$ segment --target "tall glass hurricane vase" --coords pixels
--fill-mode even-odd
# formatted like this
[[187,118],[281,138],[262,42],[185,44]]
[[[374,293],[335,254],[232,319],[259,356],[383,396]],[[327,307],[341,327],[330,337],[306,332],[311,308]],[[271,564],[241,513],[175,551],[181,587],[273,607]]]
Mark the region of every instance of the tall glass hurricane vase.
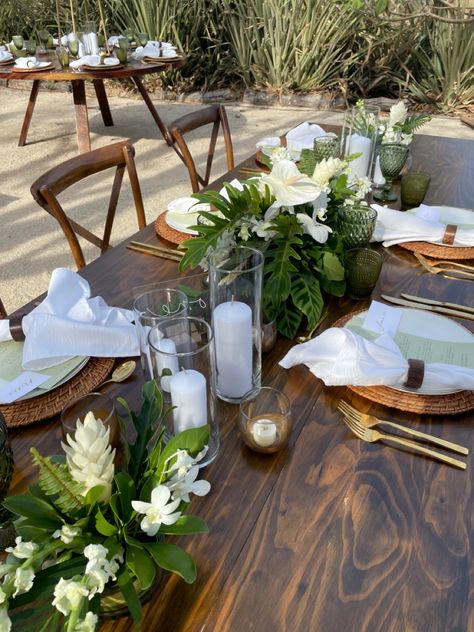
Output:
[[351,108],[346,114],[344,120],[342,139],[342,144],[344,156],[361,154],[352,160],[350,164],[353,175],[358,178],[366,177],[370,177],[374,157],[374,153],[378,132],[378,120],[380,109],[378,106],[368,106],[359,104]]
[[380,169],[386,181],[382,191],[373,193],[374,199],[385,201],[393,201],[397,200],[397,195],[391,191],[393,179],[399,175],[403,168],[408,157],[409,151],[408,146],[395,143],[382,144],[380,151]]
[[237,247],[227,253],[217,250],[209,257],[209,272],[212,320],[215,339],[217,382],[217,393],[219,398],[232,403],[239,403],[242,397],[250,390],[260,387],[261,381],[261,303],[262,279],[264,258],[262,252],[246,247]]

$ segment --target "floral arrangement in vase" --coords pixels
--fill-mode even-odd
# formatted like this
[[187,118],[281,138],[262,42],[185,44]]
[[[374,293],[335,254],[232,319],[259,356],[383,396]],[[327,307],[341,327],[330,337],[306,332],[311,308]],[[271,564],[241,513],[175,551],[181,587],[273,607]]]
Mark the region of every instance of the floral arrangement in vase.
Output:
[[396,143],[408,145],[412,142],[414,131],[431,120],[431,116],[424,112],[408,114],[408,111],[403,101],[400,101],[391,107],[388,119],[381,119],[379,122],[379,142],[383,144],[386,143]]
[[218,212],[201,212],[201,223],[193,228],[200,232],[198,236],[180,245],[186,250],[179,268],[206,266],[206,259],[210,253],[218,250],[224,259],[232,247],[245,244],[264,253],[263,294],[263,309],[267,321],[275,320],[280,334],[293,339],[300,328],[314,330],[321,317],[324,305],[324,293],[343,297],[345,290],[343,244],[338,231],[338,209],[345,205],[362,201],[370,189],[370,182],[365,178],[356,178],[351,174],[350,157],[346,159],[330,158],[317,163],[312,150],[302,150],[299,167],[283,152],[272,154],[272,172],[245,181],[240,189],[230,184],[225,184],[225,194],[212,191],[194,194],[199,201],[211,204]]
[[[207,481],[196,479],[209,435],[209,426],[187,430],[173,437],[165,445],[162,421],[164,413],[161,393],[153,381],[144,385],[141,410],[137,413],[129,410],[134,436],[134,442],[127,441],[124,422],[120,419],[123,439],[123,467],[119,470],[114,463],[115,451],[109,443],[109,429],[89,412],[82,423],[78,420],[75,435],[62,444],[66,457],[44,457],[32,448],[33,461],[40,468],[39,481],[30,487],[27,495],[9,497],[4,503],[5,507],[18,517],[14,523],[18,535],[15,546],[5,549],[8,554],[0,569],[0,630],[8,632],[13,622],[23,630],[63,630],[69,632],[92,632],[97,628],[102,604],[106,603],[108,593],[115,591],[126,605],[137,626],[141,620],[141,596],[153,586],[158,568],[178,573],[189,584],[195,580],[196,568],[193,558],[178,546],[164,541],[164,536],[207,532],[207,524],[198,517],[184,514],[192,493],[203,497],[211,488]],[[34,608],[34,618],[29,607]],[[126,402],[118,400],[127,408]]]

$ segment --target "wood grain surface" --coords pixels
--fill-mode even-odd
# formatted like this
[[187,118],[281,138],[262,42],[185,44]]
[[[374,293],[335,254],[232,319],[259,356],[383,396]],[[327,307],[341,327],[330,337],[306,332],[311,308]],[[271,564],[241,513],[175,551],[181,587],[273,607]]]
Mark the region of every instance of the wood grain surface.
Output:
[[[237,425],[238,407],[219,402],[221,448],[217,459],[202,472],[213,486],[208,497],[192,499],[192,512],[208,520],[210,534],[177,539],[196,559],[199,579],[191,586],[174,576],[165,576],[144,611],[143,631],[149,632],[277,632],[284,631],[313,632],[466,632],[474,630],[472,541],[474,520],[471,458],[464,472],[425,457],[384,445],[363,443],[347,429],[336,406],[342,397],[358,408],[469,447],[474,453],[473,414],[463,414],[448,418],[415,415],[376,405],[342,387],[326,387],[302,365],[285,371],[277,363],[294,343],[279,338],[275,347],[263,360],[263,383],[283,390],[292,402],[293,429],[289,449],[271,456],[254,453],[239,440]],[[432,172],[432,181],[427,201],[469,208],[474,200],[474,142],[417,136],[412,147],[414,164]],[[93,295],[100,294],[111,304],[129,307],[133,301],[133,287],[177,277],[177,264],[125,249],[125,242],[106,253],[80,272],[90,282]],[[424,271],[411,254],[396,247],[384,250],[384,266],[373,296],[408,292],[474,306],[472,282],[443,279]],[[15,472],[11,492],[20,492],[35,478],[28,451],[35,444],[45,455],[58,451],[60,435],[58,419],[11,433],[15,459]],[[320,331],[346,313],[363,308],[368,302],[330,298],[330,312]],[[137,405],[142,378],[138,369],[130,383],[106,387],[111,397],[121,394]],[[133,624],[127,617],[103,622],[103,632],[132,632]],[[152,224],[130,239],[154,244],[159,243]],[[212,186],[216,188],[236,175],[241,165]],[[460,321],[474,332],[474,322]],[[244,164],[255,165],[253,157]]]

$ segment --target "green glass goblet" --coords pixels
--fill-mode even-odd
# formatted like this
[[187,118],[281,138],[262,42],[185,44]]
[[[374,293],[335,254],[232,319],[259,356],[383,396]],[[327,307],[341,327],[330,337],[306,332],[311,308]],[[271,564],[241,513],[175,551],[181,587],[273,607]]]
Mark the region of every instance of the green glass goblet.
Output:
[[49,39],[50,35],[49,31],[48,31],[44,29],[40,30],[38,34],[42,45],[40,52],[43,53],[43,54],[47,52],[47,46]]
[[128,56],[127,50],[125,50],[121,47],[116,47],[114,51],[116,57],[119,59],[120,63],[125,64],[127,61],[127,54]]
[[77,57],[79,52],[79,39],[75,38],[68,40],[67,46],[72,57]]
[[338,221],[337,225],[339,233],[346,248],[362,247],[369,243],[372,237],[375,228],[377,216],[377,212],[369,206],[355,203],[351,205],[346,205],[339,209],[338,214]]
[[23,49],[24,41],[23,37],[20,35],[14,35],[12,38],[13,43],[17,50],[21,50]]
[[34,56],[36,53],[37,44],[35,40],[34,39],[24,40],[24,47],[27,52],[28,55]]
[[118,40],[118,47],[122,50],[126,52],[128,52],[128,51],[130,47],[130,43],[127,37],[123,36],[120,36]]
[[139,46],[145,47],[149,40],[148,35],[145,33],[137,33],[137,42],[141,45]]
[[126,37],[130,45],[131,44],[132,44],[134,40],[134,32],[132,29],[126,28],[123,33],[125,37]]
[[397,195],[391,191],[394,178],[398,176],[402,170],[408,157],[409,150],[407,146],[395,143],[389,143],[381,145],[380,154],[380,167],[382,174],[386,181],[382,190],[373,194],[374,199],[388,202],[397,200]]

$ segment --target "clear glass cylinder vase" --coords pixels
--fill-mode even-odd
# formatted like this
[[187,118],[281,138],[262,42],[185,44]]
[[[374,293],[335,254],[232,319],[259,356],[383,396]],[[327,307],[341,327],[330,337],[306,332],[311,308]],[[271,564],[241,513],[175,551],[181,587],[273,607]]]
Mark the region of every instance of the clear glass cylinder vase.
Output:
[[210,436],[207,452],[199,464],[201,467],[209,463],[216,457],[219,447],[219,438],[216,401],[215,372],[215,360],[212,328],[203,319],[192,317],[177,317],[161,321],[149,332],[148,338],[153,376],[162,392],[165,405],[172,408],[165,421],[168,435],[173,436],[185,430],[206,425],[210,425]]
[[342,136],[342,141],[343,155],[346,157],[352,155],[360,154],[350,162],[350,166],[353,176],[357,178],[367,177],[371,177],[373,167],[374,153],[378,136],[379,118],[380,108],[376,106],[364,105],[363,107],[359,106],[354,106],[345,113]]
[[209,275],[212,321],[215,341],[217,394],[219,398],[232,403],[239,403],[244,394],[261,385],[261,354],[262,350],[261,309],[262,284],[264,257],[260,251],[242,246],[225,253],[217,251],[209,257]]

